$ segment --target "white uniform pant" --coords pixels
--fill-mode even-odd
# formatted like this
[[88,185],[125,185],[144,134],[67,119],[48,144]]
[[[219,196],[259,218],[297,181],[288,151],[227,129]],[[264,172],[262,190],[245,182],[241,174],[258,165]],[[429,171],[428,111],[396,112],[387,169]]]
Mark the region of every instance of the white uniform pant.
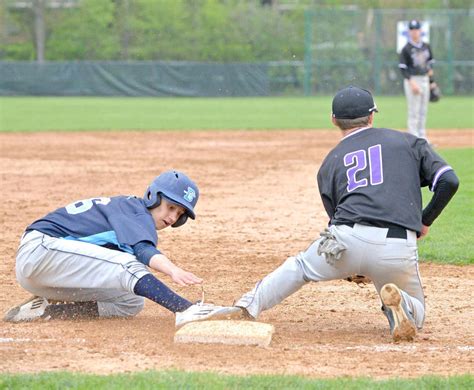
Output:
[[47,299],[72,302],[89,301],[97,301],[100,317],[122,317],[133,316],[139,313],[144,305],[144,298],[133,294],[134,287],[138,280],[149,273],[145,265],[139,262],[134,255],[123,252],[109,249],[83,242],[51,237],[37,231],[32,231],[25,234],[22,239],[16,256],[16,273],[17,279],[21,286],[33,294]]
[[253,290],[243,295],[234,305],[244,307],[255,319],[263,311],[271,308],[298,290],[306,283],[312,281],[316,282],[340,279],[344,279],[355,274],[364,275],[371,278],[378,293],[386,283],[395,283],[401,290],[409,309],[412,313],[418,328],[422,327],[425,313],[424,296],[419,275],[416,236],[415,232],[407,231],[408,239],[386,238],[387,229],[355,224],[354,227],[343,225],[330,227],[331,232],[336,236],[338,241],[346,245],[347,249],[339,260],[333,266],[327,263],[324,256],[318,256],[317,251],[320,239],[316,241],[305,251],[300,253],[295,257],[290,257],[279,267],[256,284]]
[[414,94],[411,89],[409,82],[406,78],[404,81],[404,89],[407,101],[407,111],[408,109],[407,124],[409,133],[421,138],[426,138],[426,123],[429,100],[430,93],[429,80],[429,76],[410,76],[418,85],[421,91],[419,94]]

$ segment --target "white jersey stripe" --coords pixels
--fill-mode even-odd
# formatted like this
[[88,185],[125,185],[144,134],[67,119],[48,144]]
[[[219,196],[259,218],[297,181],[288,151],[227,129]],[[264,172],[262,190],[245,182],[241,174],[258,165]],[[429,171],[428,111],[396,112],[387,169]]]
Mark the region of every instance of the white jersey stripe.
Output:
[[359,128],[359,129],[354,131],[350,133],[341,139],[345,139],[360,132],[370,128],[372,127],[361,127],[363,128]]
[[441,175],[446,172],[454,169],[450,166],[445,166],[441,168],[436,172],[435,177],[432,184],[430,188],[430,191],[434,192],[435,189],[438,181]]

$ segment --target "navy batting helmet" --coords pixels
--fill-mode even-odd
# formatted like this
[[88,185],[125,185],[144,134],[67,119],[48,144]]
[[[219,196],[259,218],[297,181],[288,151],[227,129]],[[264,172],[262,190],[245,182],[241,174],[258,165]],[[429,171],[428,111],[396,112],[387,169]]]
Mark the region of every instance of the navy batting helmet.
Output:
[[195,183],[183,173],[173,170],[171,171],[167,171],[156,177],[147,189],[144,196],[144,201],[147,208],[154,208],[160,205],[161,201],[161,197],[163,197],[170,202],[176,204],[185,208],[185,212],[171,227],[178,227],[182,225],[186,222],[188,217],[195,220],[195,214],[194,209],[199,197],[199,189]]

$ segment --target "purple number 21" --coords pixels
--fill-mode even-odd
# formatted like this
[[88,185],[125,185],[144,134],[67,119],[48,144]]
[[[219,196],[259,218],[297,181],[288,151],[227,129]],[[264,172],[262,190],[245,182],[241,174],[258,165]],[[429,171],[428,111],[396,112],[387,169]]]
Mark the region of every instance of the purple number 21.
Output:
[[365,178],[358,180],[356,176],[357,173],[364,170],[369,166],[370,174],[370,185],[378,185],[383,183],[383,176],[382,155],[381,144],[368,147],[368,151],[364,150],[360,150],[349,153],[344,156],[344,166],[349,167],[346,172],[348,182],[347,187],[347,191],[350,192],[360,187],[368,186],[368,179]]

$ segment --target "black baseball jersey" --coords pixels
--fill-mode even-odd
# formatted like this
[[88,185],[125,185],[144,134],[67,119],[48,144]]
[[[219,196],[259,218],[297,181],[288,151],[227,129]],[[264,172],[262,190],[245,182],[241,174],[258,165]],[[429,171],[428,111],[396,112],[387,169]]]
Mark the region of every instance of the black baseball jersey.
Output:
[[148,242],[156,247],[158,239],[155,224],[151,214],[145,205],[143,199],[132,196],[117,196],[115,197],[100,197],[83,200],[71,203],[52,212],[28,226],[27,231],[36,230],[53,237],[59,237],[72,240],[76,240],[123,251],[132,254],[134,253],[132,246],[140,242]]
[[432,52],[429,44],[422,42],[416,44],[413,42],[408,42],[403,48],[400,55],[399,67],[404,78],[408,79],[412,76],[422,75],[426,75],[432,67],[432,63],[434,62]]
[[418,138],[410,134],[383,128],[363,128],[347,135],[340,142],[327,156],[320,167],[317,177],[320,194],[326,210],[330,218],[330,224],[340,225],[357,223],[381,227],[400,226],[413,231],[420,232],[422,227],[422,197],[420,187],[428,186],[433,191],[440,176],[445,172],[452,169],[429,145],[425,139]]

